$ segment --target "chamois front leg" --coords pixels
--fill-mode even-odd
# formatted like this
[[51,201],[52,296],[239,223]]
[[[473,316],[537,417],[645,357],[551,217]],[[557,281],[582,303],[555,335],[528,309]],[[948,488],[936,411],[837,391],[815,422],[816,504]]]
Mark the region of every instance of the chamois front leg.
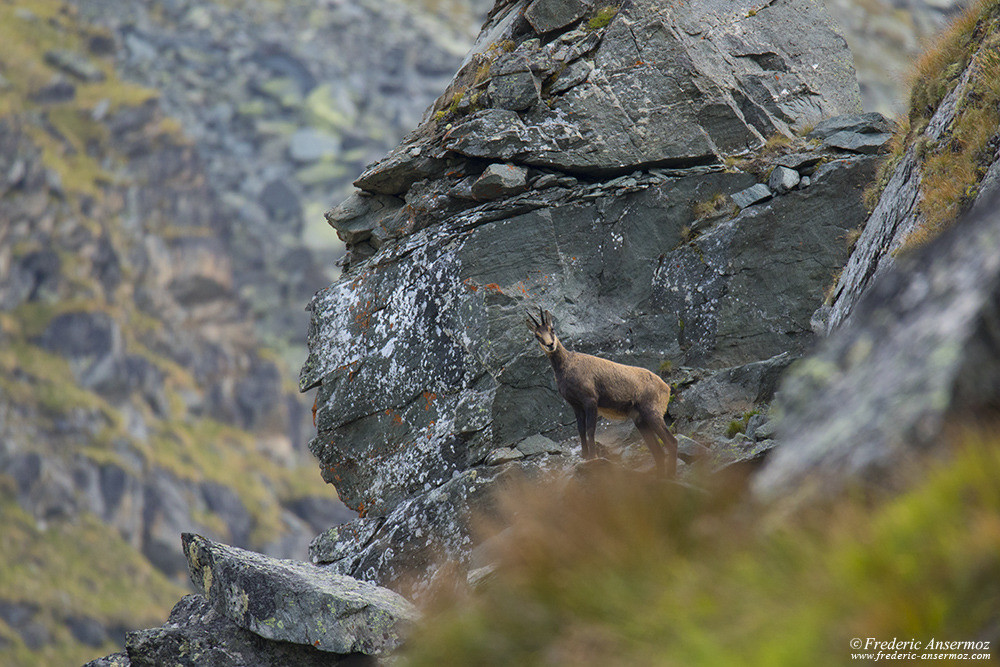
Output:
[[646,445],[653,457],[655,463],[657,476],[663,477],[665,472],[665,458],[663,449],[660,444],[657,435],[652,427],[640,419],[637,427],[644,440]]
[[586,460],[590,458],[590,453],[589,442],[587,436],[587,414],[583,407],[573,405],[581,444],[581,457]]

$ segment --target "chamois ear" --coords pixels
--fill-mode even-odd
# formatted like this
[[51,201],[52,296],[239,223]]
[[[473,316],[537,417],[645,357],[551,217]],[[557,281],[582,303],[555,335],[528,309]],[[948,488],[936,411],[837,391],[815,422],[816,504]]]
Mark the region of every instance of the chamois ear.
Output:
[[551,329],[553,328],[553,324],[552,317],[550,312],[546,310],[543,315],[543,321],[546,326]]

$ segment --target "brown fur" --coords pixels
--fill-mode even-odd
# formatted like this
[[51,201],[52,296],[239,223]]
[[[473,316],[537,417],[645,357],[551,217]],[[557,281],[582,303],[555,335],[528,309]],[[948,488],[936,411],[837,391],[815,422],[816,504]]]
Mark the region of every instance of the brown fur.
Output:
[[[529,314],[527,324],[552,364],[559,392],[575,411],[583,456],[587,460],[597,453],[594,439],[597,415],[612,419],[633,419],[653,457],[659,474],[667,473],[671,478],[676,474],[677,441],[669,431],[664,419],[671,394],[670,386],[649,370],[617,363],[597,357],[568,350],[561,344],[554,332],[550,312],[540,310],[541,322],[537,321]],[[661,443],[669,451],[665,458]]]

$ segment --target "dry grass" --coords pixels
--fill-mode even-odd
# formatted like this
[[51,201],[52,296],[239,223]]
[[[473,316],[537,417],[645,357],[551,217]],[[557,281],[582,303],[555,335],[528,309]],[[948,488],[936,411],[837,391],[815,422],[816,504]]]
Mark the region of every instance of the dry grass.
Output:
[[873,186],[866,191],[865,200],[870,210],[874,209],[892,174],[908,148],[921,139],[931,118],[947,95],[961,84],[963,74],[968,68],[970,76],[958,95],[955,122],[944,131],[938,142],[921,144],[916,154],[922,173],[920,210],[926,223],[907,238],[905,247],[911,248],[933,239],[956,219],[978,193],[978,186],[992,157],[992,149],[1000,119],[1000,0],[981,0],[960,15],[937,43],[918,60],[911,74],[911,107],[908,115],[901,124],[890,147],[889,156],[879,167]]
[[726,194],[719,192],[706,199],[693,204],[692,210],[695,220],[701,220],[724,215],[734,215],[738,212],[738,208]]

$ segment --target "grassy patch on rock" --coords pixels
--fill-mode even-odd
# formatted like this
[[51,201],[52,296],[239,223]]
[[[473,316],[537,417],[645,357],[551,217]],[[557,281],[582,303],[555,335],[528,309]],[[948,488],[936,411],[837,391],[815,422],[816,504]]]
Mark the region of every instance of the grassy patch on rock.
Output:
[[[1000,117],[1000,0],[981,0],[960,15],[945,34],[917,62],[911,75],[910,111],[901,124],[890,147],[889,155],[879,168],[874,184],[866,193],[866,202],[873,208],[903,156],[912,146],[922,174],[920,210],[926,223],[906,240],[907,247],[918,246],[937,236],[955,221],[978,193],[978,186],[992,158]],[[930,141],[924,134],[933,116],[940,106],[957,88],[954,121],[945,127],[937,141]]]
[[588,476],[583,482],[526,485],[505,494],[501,506],[512,527],[501,537],[499,570],[476,589],[442,592],[413,636],[405,665],[465,664],[770,665],[842,665],[850,662],[852,637],[976,640],[994,638],[1000,615],[1000,486],[1000,448],[995,435],[966,441],[949,461],[928,461],[927,473],[906,494],[880,499],[847,496],[826,506],[789,513],[739,497],[725,484],[706,494],[624,473]]

